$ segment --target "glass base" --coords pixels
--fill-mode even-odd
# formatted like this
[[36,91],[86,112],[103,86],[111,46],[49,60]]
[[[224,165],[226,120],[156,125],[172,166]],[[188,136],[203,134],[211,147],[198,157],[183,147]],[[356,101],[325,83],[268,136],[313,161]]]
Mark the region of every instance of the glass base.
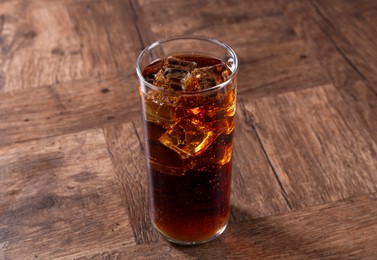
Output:
[[225,230],[228,224],[227,222],[214,236],[210,238],[205,240],[191,241],[183,241],[174,239],[166,235],[153,224],[153,225],[160,234],[167,240],[175,244],[187,246],[192,245],[198,245],[206,243],[211,241],[215,239],[221,235]]

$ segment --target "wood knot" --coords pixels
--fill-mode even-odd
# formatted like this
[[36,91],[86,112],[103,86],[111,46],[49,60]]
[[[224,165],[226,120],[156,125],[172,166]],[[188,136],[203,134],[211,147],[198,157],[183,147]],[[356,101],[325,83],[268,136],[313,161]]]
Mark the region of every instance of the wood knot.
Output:
[[1,71],[0,72],[0,89],[1,89],[5,86],[6,80],[5,73]]
[[109,92],[110,90],[107,88],[103,88],[102,90],[101,88],[101,93],[105,94]]
[[53,207],[54,207],[54,205],[58,203],[59,199],[59,197],[53,194],[52,195],[48,195],[44,196],[39,200],[35,203],[37,209],[41,210],[45,209],[49,209]]
[[38,35],[37,34],[36,32],[31,30],[32,31],[27,31],[24,35],[25,38],[34,38]]
[[64,56],[65,53],[63,49],[56,47],[58,48],[55,48],[50,52],[55,55]]
[[73,50],[71,51],[70,52],[71,55],[76,55],[80,54],[80,50]]

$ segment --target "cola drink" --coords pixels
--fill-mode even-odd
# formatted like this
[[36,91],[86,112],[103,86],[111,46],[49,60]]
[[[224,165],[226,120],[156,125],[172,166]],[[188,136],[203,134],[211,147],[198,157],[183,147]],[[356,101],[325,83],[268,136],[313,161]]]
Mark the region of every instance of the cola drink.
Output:
[[182,244],[195,244],[208,241],[216,237],[223,232],[227,225],[230,213],[231,168],[234,128],[234,120],[236,100],[236,85],[235,68],[225,60],[203,55],[171,55],[154,62],[145,67],[142,71],[143,80],[140,89],[145,138],[145,151],[147,160],[150,215],[152,222],[159,232],[171,241]]

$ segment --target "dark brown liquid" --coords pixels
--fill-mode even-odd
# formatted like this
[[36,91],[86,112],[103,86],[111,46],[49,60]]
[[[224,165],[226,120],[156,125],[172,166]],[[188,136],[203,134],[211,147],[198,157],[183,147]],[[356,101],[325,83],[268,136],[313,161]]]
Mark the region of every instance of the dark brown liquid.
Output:
[[[217,235],[227,224],[230,211],[231,159],[234,125],[235,86],[233,85],[200,98],[191,96],[179,99],[178,103],[161,112],[161,108],[157,107],[162,115],[169,114],[163,121],[144,112],[144,126],[146,137],[146,152],[148,160],[148,174],[151,214],[152,221],[160,232],[170,238],[177,241],[205,241]],[[203,149],[197,149],[194,154],[187,155],[173,149],[192,151],[187,148],[187,143],[175,146],[169,143],[171,136],[184,139],[192,127],[200,129],[200,141],[204,136],[208,136],[208,141]],[[220,61],[212,58],[195,56],[187,57],[182,56],[179,58],[197,62],[199,68],[221,63]],[[153,83],[154,74],[162,67],[162,62],[157,62],[144,69],[144,76],[149,82]],[[144,111],[154,109],[154,104],[149,102],[147,96],[143,94],[142,99]],[[169,137],[164,139],[167,133],[173,133]],[[170,118],[170,111],[175,111]],[[191,126],[192,122],[199,122]]]

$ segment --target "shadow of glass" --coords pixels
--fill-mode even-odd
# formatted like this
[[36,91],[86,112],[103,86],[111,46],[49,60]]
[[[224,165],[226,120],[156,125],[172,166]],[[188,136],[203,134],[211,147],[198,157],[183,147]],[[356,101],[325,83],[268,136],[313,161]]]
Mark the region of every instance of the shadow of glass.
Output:
[[[294,220],[295,213],[287,213],[292,215],[292,221],[286,214],[271,217],[253,218],[249,213],[237,208],[233,207],[233,211],[249,220],[236,222],[231,222],[225,231],[221,236],[214,240],[205,244],[194,246],[187,246],[173,245],[173,250],[172,255],[178,257],[184,255],[191,259],[269,259],[273,258],[290,259],[306,259],[326,257],[333,257],[340,254],[335,248],[330,247],[328,243],[323,243],[321,236],[312,236],[306,228],[306,220]],[[301,221],[297,226],[295,221]]]

